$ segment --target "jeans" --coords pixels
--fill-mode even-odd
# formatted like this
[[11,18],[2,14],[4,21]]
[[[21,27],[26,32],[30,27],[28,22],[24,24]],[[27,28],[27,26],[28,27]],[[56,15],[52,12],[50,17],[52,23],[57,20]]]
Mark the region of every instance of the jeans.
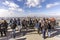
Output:
[[40,34],[40,28],[38,28],[38,34]]
[[13,38],[15,38],[16,34],[15,33],[15,28],[14,30],[13,28],[12,33]]
[[48,29],[48,37],[52,36],[51,35],[51,31],[52,30]]
[[20,25],[18,25],[18,29],[20,32]]
[[46,31],[44,28],[42,31],[43,38],[45,39]]

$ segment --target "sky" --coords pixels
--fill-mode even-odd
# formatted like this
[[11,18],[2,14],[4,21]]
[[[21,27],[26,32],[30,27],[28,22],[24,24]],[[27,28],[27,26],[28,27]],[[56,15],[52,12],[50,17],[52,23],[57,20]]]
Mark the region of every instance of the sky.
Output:
[[0,17],[20,17],[33,16],[60,16],[60,0],[0,0]]

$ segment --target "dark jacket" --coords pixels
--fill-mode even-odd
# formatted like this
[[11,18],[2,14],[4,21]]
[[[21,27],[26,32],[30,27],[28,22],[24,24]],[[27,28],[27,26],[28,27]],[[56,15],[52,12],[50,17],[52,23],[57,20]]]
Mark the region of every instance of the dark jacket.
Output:
[[0,29],[1,27],[1,31],[7,31],[7,27],[8,27],[6,23],[2,23]]
[[49,22],[48,25],[48,29],[51,29],[51,26]]
[[39,23],[39,28],[41,28],[41,23]]
[[17,20],[17,25],[20,25],[20,20]]
[[0,25],[0,33],[1,31],[1,23]]
[[11,25],[11,29],[15,29],[17,25],[16,22],[13,22]]

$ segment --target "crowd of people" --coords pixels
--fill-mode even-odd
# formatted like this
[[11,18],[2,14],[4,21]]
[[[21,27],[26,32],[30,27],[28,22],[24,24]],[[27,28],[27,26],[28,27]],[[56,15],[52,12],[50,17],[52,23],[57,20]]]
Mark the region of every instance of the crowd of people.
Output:
[[38,34],[42,34],[44,39],[46,38],[46,32],[48,35],[48,37],[51,37],[51,29],[54,28],[52,25],[56,25],[54,21],[54,24],[52,24],[51,20],[48,19],[50,18],[37,19],[31,19],[31,18],[27,20],[25,19],[24,19],[21,21],[18,17],[17,19],[15,18],[12,19],[11,18],[9,24],[6,20],[2,20],[5,22],[0,22],[0,32],[2,37],[4,33],[6,37],[7,33],[6,35],[8,29],[8,25],[10,25],[11,28],[13,33],[13,37],[15,38],[16,37],[15,33],[16,29],[15,31],[16,27],[18,27],[18,29],[21,33],[21,29],[25,29],[28,30],[30,28],[37,28],[37,32]]

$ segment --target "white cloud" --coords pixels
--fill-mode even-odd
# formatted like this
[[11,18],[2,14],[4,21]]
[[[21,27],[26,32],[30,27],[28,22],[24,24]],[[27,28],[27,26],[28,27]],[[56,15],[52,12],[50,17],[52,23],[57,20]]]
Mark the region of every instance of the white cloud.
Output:
[[23,12],[24,11],[21,7],[20,9],[20,6],[13,2],[9,1],[6,1],[2,3],[9,8],[7,9],[10,10],[14,11],[12,10],[17,11]]
[[9,6],[9,10],[16,10],[16,8],[10,7]]
[[5,5],[9,5],[9,3],[10,2],[6,1],[2,3]]
[[56,2],[52,4],[48,4],[47,3],[46,8],[50,8],[55,6],[60,5],[60,3]]
[[[0,17],[20,17],[27,16],[23,13],[17,12],[17,13],[10,10],[4,9],[0,9]],[[22,11],[20,8],[19,11]]]
[[5,9],[0,9],[0,17],[17,17],[21,14],[17,13],[16,13],[12,11]]
[[37,7],[37,8],[41,8],[43,6],[40,5],[38,6]]
[[8,11],[9,10],[1,9],[0,8],[0,13]]
[[15,8],[20,6],[14,3],[15,2],[6,1],[2,3],[5,4],[3,5],[10,7],[12,7]]
[[20,8],[17,10],[20,12],[24,12],[24,10]]
[[[37,16],[37,17],[41,16],[39,17],[50,16],[59,16],[60,14],[60,13],[53,12],[49,12],[49,14],[40,13],[36,14],[38,13],[29,13],[27,14],[18,12],[16,13],[12,11],[5,9],[0,9],[0,17],[28,17],[26,16],[32,17]],[[18,9],[21,11],[22,11],[22,9]]]
[[5,17],[9,16],[7,17],[11,16],[11,13],[13,13],[5,9],[0,9],[0,17]]
[[18,17],[26,15],[23,13],[25,11],[21,8],[20,7],[20,6],[13,2],[9,1],[6,1],[1,3],[3,4],[5,8],[1,8],[0,11],[0,17]]
[[42,0],[27,0],[26,5],[30,8],[31,7],[35,7],[41,4],[41,2],[45,2]]
[[20,6],[12,2],[10,2],[10,4],[8,6],[15,8],[19,7]]

